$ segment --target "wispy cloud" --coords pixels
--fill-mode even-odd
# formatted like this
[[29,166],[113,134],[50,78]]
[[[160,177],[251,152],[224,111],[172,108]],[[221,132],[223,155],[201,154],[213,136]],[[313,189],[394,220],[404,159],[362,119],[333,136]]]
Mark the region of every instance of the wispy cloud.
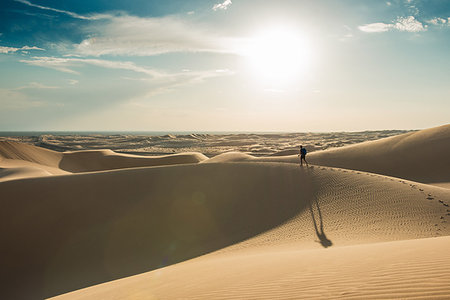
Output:
[[69,16],[73,18],[87,20],[96,20],[100,19],[109,18],[110,16],[111,15],[99,14],[87,15],[87,16],[64,10],[57,9],[45,6],[34,4],[29,1],[25,0],[13,0],[15,1],[24,4],[28,6],[50,11],[61,13]]
[[232,1],[230,0],[226,0],[222,3],[219,3],[214,5],[212,9],[215,11],[220,10],[227,10],[228,8],[232,3]]
[[368,24],[362,25],[358,27],[361,31],[370,33],[383,32],[389,31],[392,27],[393,26],[392,24],[380,23],[372,23]]
[[[31,65],[43,67],[73,74],[81,74],[73,68],[89,65],[105,68],[132,71],[137,73],[147,75],[143,78],[133,78],[125,77],[125,79],[133,80],[146,81],[154,85],[148,95],[155,95],[175,88],[180,86],[198,83],[210,78],[224,76],[228,76],[235,73],[227,69],[207,70],[198,71],[184,70],[177,72],[169,73],[138,66],[132,62],[111,61],[107,60],[97,59],[67,58],[45,57],[33,57],[32,59],[26,60],[21,60],[21,62]],[[30,86],[20,88],[22,89],[34,87],[35,88],[45,88],[43,85],[34,84]],[[69,83],[74,84],[79,82],[72,79]]]
[[235,45],[237,41],[235,39],[223,37],[203,27],[191,22],[174,17],[152,18],[142,18],[123,15],[114,17],[107,21],[93,24],[84,27],[84,30],[89,33],[91,37],[84,40],[79,44],[75,45],[75,53],[87,56],[117,55],[134,56],[149,56],[172,52],[214,52],[229,53],[235,51]]
[[391,30],[395,30],[409,32],[417,32],[426,31],[426,25],[424,25],[420,22],[413,16],[406,17],[400,17],[393,23],[388,24],[379,22],[377,23],[366,24],[358,27],[361,31],[369,33],[385,32]]
[[[159,94],[165,93],[173,90],[180,87],[185,86],[201,83],[209,79],[218,77],[229,76],[234,74],[234,72],[227,70],[214,70],[192,71],[187,70],[170,74],[166,74],[165,78],[160,79],[156,86],[148,91],[145,97],[150,97]],[[147,81],[152,82],[148,78]]]
[[27,85],[16,88],[13,90],[20,90],[37,89],[57,89],[61,87],[56,86],[50,86],[46,85],[36,82],[32,82]]
[[145,74],[154,77],[161,77],[164,75],[157,71],[150,69],[145,68],[138,66],[132,62],[114,61],[98,59],[70,58],[48,57],[34,57],[32,59],[22,60],[19,61],[31,65],[43,67],[52,69],[57,70],[63,72],[74,74],[79,74],[78,71],[73,70],[73,68],[78,67],[85,65],[91,65],[105,68],[127,70]]
[[44,51],[46,50],[35,46],[24,46],[20,48],[12,47],[10,47],[0,46],[0,53],[5,54],[9,53],[13,53],[19,51],[36,50]]

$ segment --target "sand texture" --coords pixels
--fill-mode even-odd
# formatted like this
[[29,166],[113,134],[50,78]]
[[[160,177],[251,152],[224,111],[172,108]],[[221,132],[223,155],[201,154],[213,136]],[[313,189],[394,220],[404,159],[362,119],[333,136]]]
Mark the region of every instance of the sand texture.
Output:
[[[14,141],[0,141],[0,219],[1,299],[37,299],[58,296],[54,299],[394,299],[450,299],[450,225],[450,190],[444,187],[449,181],[450,125],[307,154],[310,167],[299,167],[297,156],[288,151],[277,155],[255,157],[247,153],[229,152],[210,158],[196,151],[155,157],[119,153],[109,150],[88,150],[59,152]],[[419,164],[416,155],[417,149],[423,149]],[[440,183],[441,187],[427,183]]]

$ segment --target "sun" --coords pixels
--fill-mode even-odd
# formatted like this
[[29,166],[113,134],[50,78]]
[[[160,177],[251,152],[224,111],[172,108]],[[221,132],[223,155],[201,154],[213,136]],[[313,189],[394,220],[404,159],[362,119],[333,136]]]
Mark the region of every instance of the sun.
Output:
[[311,52],[308,43],[305,38],[298,33],[285,29],[267,29],[249,39],[245,55],[254,75],[260,80],[277,85],[295,82],[302,79],[305,75],[311,60]]

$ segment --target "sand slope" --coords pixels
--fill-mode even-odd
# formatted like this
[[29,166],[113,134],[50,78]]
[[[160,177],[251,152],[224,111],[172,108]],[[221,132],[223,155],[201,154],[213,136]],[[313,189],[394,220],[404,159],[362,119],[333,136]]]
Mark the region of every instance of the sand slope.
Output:
[[153,157],[125,154],[120,154],[110,150],[87,150],[85,151],[64,152],[63,157],[59,165],[61,169],[75,173],[80,172],[86,172],[108,170],[126,168],[167,165],[182,164],[197,163],[202,161],[208,159],[204,154],[192,152],[161,156],[151,156]]
[[448,299],[450,295],[450,272],[448,266],[450,259],[450,237],[434,238],[370,244],[314,250],[302,250],[293,245],[264,249],[256,248],[233,255],[209,256],[203,257],[165,268],[64,295],[53,299],[216,299]]
[[[392,176],[426,183],[437,182],[450,182],[450,138],[450,125],[444,125],[442,126],[423,130],[386,138],[323,151],[312,152],[306,156],[310,163],[329,166],[365,171]],[[298,157],[294,155],[292,156],[262,158],[263,161],[298,162]]]
[[95,150],[58,152],[22,143],[11,141],[0,141],[0,181],[15,179],[84,172],[100,171],[136,167],[156,166],[167,165],[196,163],[209,159],[204,155],[196,152],[182,153],[172,155],[158,156],[151,156],[153,157],[117,153],[110,150]]
[[21,296],[50,296],[113,279],[154,269],[215,250],[247,238],[281,223],[303,208],[310,193],[306,179],[299,185],[301,175],[296,168],[286,170],[277,166],[208,164],[155,168],[144,168],[8,181],[0,183],[0,199],[3,208],[0,212],[0,235],[3,245],[0,251],[2,281],[10,299],[16,293],[26,293]]
[[122,170],[53,177],[17,180],[0,183],[0,198],[5,209],[0,212],[0,235],[6,246],[1,248],[2,278],[9,296],[25,293],[19,296],[50,296],[106,281],[150,270],[220,249],[215,255],[233,256],[249,249],[279,247],[292,244],[298,249],[319,249],[325,246],[357,245],[363,243],[430,237],[450,234],[450,230],[443,221],[447,221],[446,211],[450,198],[450,193],[444,189],[404,182],[385,177],[328,168],[299,169],[295,164],[245,163],[222,163]]

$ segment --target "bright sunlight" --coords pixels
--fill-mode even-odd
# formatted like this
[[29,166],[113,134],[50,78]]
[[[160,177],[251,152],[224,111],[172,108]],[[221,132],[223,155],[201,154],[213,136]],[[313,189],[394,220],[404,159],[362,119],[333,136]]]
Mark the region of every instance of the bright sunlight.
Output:
[[251,67],[257,78],[267,83],[271,83],[277,85],[282,85],[296,82],[302,79],[309,65],[311,58],[311,53],[308,43],[300,34],[286,30],[278,29],[272,29],[261,32],[250,39],[246,54]]

